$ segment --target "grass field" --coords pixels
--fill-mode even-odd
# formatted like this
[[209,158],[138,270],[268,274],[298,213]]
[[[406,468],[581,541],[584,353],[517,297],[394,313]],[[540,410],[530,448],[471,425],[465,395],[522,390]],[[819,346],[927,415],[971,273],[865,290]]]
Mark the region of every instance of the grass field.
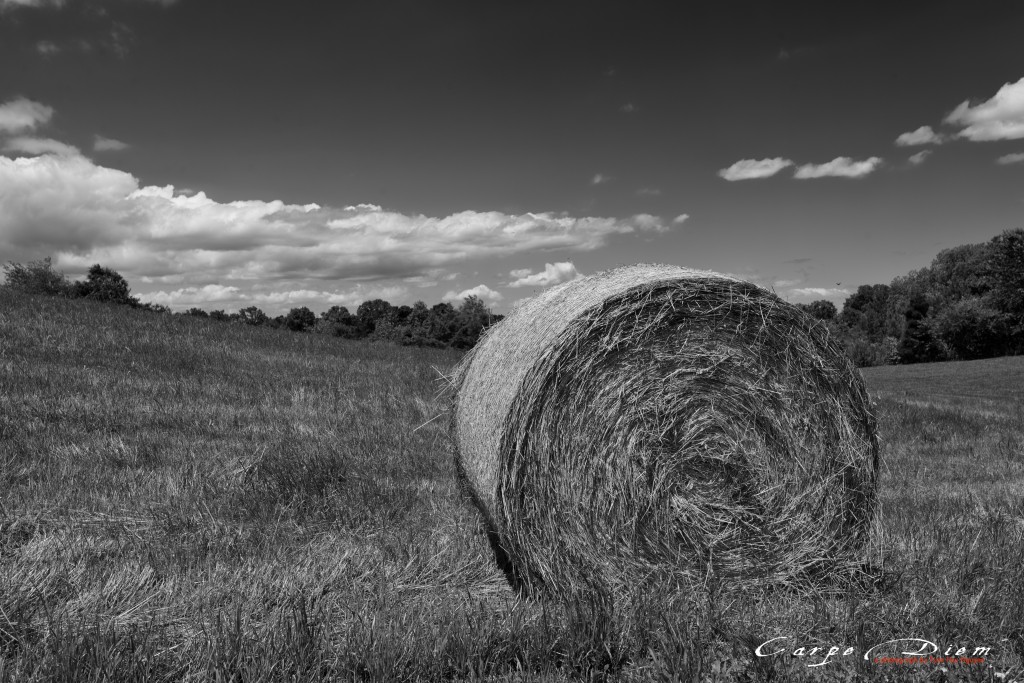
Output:
[[[596,621],[584,605],[561,607],[517,600],[494,565],[477,521],[454,485],[439,379],[459,359],[454,353],[361,343],[64,300],[28,298],[0,290],[0,681],[155,680],[289,681],[296,680],[576,680],[1024,680],[1024,358],[871,369],[863,373],[877,402],[884,457],[881,502],[868,553],[871,568],[860,582],[834,594],[770,592],[738,595],[726,585],[686,594],[652,595],[632,613]],[[871,647],[896,638],[922,638],[953,654],[962,646],[970,662],[881,663],[862,658]],[[766,651],[784,650],[767,658],[753,655],[758,644],[780,636]],[[888,655],[921,646],[908,642],[873,652]],[[817,667],[831,646],[841,651]]]

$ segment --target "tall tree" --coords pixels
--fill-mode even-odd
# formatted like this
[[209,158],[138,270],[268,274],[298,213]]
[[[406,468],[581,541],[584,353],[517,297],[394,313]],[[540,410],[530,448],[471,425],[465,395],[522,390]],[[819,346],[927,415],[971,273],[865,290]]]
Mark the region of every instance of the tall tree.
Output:
[[74,292],[76,296],[105,302],[125,304],[135,304],[139,301],[130,295],[130,288],[125,278],[117,272],[99,264],[95,264],[89,270],[85,281],[77,281],[74,286]]
[[254,326],[265,325],[269,320],[268,316],[259,308],[255,306],[250,306],[239,310],[238,315],[239,320],[246,324]]
[[888,301],[890,294],[890,287],[881,283],[874,285],[861,285],[856,292],[845,300],[841,316],[841,322],[851,328],[858,328],[864,333],[869,341],[879,342],[886,336],[896,336],[901,330],[897,329],[901,325],[894,325],[889,321],[888,310]]
[[290,330],[298,332],[303,332],[312,328],[316,323],[316,316],[309,308],[305,307],[292,308],[284,318],[284,326]]
[[368,336],[373,333],[378,323],[386,319],[391,312],[393,306],[388,302],[381,299],[375,299],[370,301],[364,302],[357,308],[356,316],[360,330],[363,336]]

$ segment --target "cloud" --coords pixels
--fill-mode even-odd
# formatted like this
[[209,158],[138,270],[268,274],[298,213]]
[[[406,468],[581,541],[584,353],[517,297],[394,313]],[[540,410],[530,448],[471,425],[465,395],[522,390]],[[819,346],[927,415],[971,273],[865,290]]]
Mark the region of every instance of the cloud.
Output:
[[545,287],[561,283],[581,276],[572,262],[558,262],[556,263],[546,263],[543,271],[533,274],[529,269],[512,271],[511,275],[517,279],[507,285],[513,288],[530,286],[535,287]]
[[48,123],[52,117],[54,112],[53,108],[23,97],[20,97],[0,105],[0,133],[14,134],[33,130],[39,126]]
[[851,293],[848,289],[842,288],[830,288],[810,287],[808,288],[797,288],[790,290],[790,293],[799,297],[818,297],[822,298],[843,296],[847,296]]
[[176,308],[186,307],[197,304],[208,304],[226,301],[236,302],[246,298],[238,287],[215,284],[209,284],[199,287],[185,287],[170,292],[160,291],[150,293],[146,297],[147,301]]
[[973,141],[988,141],[1024,138],[1024,77],[1014,83],[1005,83],[992,98],[972,107],[968,101],[961,102],[945,119],[946,123],[963,126],[958,135]]
[[882,158],[874,157],[861,161],[855,161],[848,157],[837,157],[831,161],[821,164],[806,164],[799,167],[794,174],[794,178],[801,179],[809,179],[827,177],[834,177],[855,178],[862,177],[871,173],[882,163]]
[[130,147],[128,144],[118,140],[102,136],[97,134],[94,138],[93,150],[98,152],[113,151],[122,151]]
[[444,301],[460,302],[469,296],[476,296],[486,302],[495,303],[499,302],[504,298],[503,295],[483,284],[474,287],[458,293],[451,291],[447,292],[442,299]]
[[36,43],[36,51],[45,56],[51,56],[61,52],[60,47],[51,41],[44,40]]
[[650,188],[644,187],[637,190],[636,194],[643,196],[661,196],[661,190],[657,188]]
[[930,126],[925,125],[918,128],[916,130],[904,133],[898,136],[895,143],[900,146],[916,146],[930,144],[940,144],[943,140],[942,136],[935,133]]
[[631,102],[625,104],[620,107],[620,111],[627,113],[635,113],[639,108]]
[[768,158],[759,160],[749,159],[744,159],[736,162],[726,169],[719,170],[718,175],[728,181],[734,181],[765,178],[773,176],[793,164],[792,160],[781,158]]
[[493,211],[464,211],[441,217],[397,213],[369,203],[341,208],[287,204],[278,200],[215,201],[201,192],[185,196],[173,187],[141,186],[133,175],[99,165],[83,156],[46,155],[13,159],[0,156],[0,252],[16,260],[52,254],[66,271],[81,271],[98,262],[118,270],[132,281],[145,277],[192,286],[215,282],[251,290],[261,283],[296,282],[294,289],[309,289],[309,281],[377,281],[425,275],[471,260],[549,251],[589,251],[603,247],[613,235],[666,232],[670,227],[658,217],[643,213],[629,218],[581,217],[549,212],[514,215]]
[[[18,8],[34,8],[49,7],[60,8],[67,4],[66,0],[0,0],[0,10],[4,10]],[[174,4],[179,0],[143,0],[143,3],[155,4],[159,4],[166,7]]]
[[54,154],[68,156],[81,154],[77,147],[52,139],[20,136],[5,141],[3,145],[3,151],[9,153],[18,153],[32,155]]
[[800,284],[801,280],[790,280],[782,279],[780,280],[776,280],[773,284],[773,286],[782,288],[791,287]]
[[49,6],[50,7],[61,7],[65,4],[65,0],[0,0],[0,10],[4,10],[24,7],[37,8]]
[[931,150],[923,150],[912,155],[908,158],[909,162],[914,165],[919,165],[925,161],[927,157],[931,155]]
[[139,298],[179,310],[195,307],[210,309],[236,310],[250,306],[257,306],[272,315],[285,312],[289,309],[305,306],[315,310],[322,310],[334,305],[341,305],[353,308],[362,302],[374,299],[394,300],[405,296],[408,290],[401,286],[369,287],[361,285],[345,290],[279,289],[245,291],[239,287],[216,284],[209,284],[201,286],[190,286],[168,291],[157,291],[146,294]]
[[671,222],[675,225],[680,225],[690,218],[689,214],[680,214],[675,217]]
[[12,159],[0,156],[0,253],[22,254],[60,252],[91,254],[123,244],[132,238],[134,223],[142,220],[142,216],[134,212],[128,196],[139,188],[134,178],[123,172],[96,166],[82,156],[46,156]]
[[1005,165],[1024,162],[1024,153],[1012,153],[1000,157],[996,160],[996,164]]
[[592,185],[597,185],[607,183],[612,179],[610,177],[600,173],[593,175],[591,182]]

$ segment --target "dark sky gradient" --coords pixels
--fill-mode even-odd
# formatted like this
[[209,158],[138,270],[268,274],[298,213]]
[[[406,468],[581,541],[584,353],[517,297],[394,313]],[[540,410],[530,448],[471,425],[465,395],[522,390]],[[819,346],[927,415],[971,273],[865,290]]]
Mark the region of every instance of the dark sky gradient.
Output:
[[[691,218],[666,230],[609,235],[600,247],[488,253],[434,269],[436,285],[393,296],[402,304],[484,284],[503,295],[498,310],[531,290],[503,288],[511,269],[543,270],[545,263],[573,261],[581,273],[634,261],[658,261],[743,274],[775,288],[793,301],[822,297],[784,291],[787,287],[830,288],[882,281],[927,264],[940,248],[982,240],[1024,223],[1024,163],[996,165],[996,157],[1024,151],[1024,140],[949,141],[916,166],[907,158],[925,147],[897,147],[895,137],[925,124],[950,135],[958,129],[941,122],[960,102],[981,103],[1024,76],[1024,6],[1019,3],[723,3],[583,2],[267,2],[248,0],[115,0],[36,7],[7,3],[0,15],[0,103],[21,97],[51,106],[55,116],[34,134],[75,145],[97,165],[135,175],[140,184],[203,191],[215,201],[258,200],[337,207],[371,202],[395,213],[441,218],[464,211],[547,212],[626,219],[637,214]],[[727,182],[717,172],[740,160],[785,157],[799,165],[841,158],[885,160],[867,177],[793,180],[791,168],[772,178]],[[229,273],[206,272],[134,287],[142,293],[229,282]],[[342,291],[352,283],[335,275],[312,286],[290,279],[282,288]],[[93,152],[96,133],[128,143],[124,152]],[[141,277],[143,267],[130,259],[110,265]],[[379,272],[381,284],[402,287],[396,269]],[[10,245],[2,259],[44,256]],[[81,266],[71,257],[63,260],[70,274]],[[39,52],[42,40],[54,44],[50,54]],[[841,304],[839,288],[826,296]]]

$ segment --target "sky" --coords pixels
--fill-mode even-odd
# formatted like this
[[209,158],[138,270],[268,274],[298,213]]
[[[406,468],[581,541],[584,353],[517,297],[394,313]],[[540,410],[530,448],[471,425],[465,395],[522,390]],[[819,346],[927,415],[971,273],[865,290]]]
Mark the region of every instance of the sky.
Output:
[[755,282],[796,303],[828,298],[839,306],[861,284],[883,283],[929,263],[942,248],[983,241],[1024,224],[1024,7],[1017,2],[685,3],[554,0],[505,2],[400,0],[0,0],[0,262],[27,262],[48,256],[70,278],[80,278],[94,262],[120,271],[143,302],[230,311],[254,305],[273,315],[304,305],[315,312],[381,297],[395,304],[455,302],[475,293],[499,313],[551,285],[621,264],[666,263],[727,273]]

